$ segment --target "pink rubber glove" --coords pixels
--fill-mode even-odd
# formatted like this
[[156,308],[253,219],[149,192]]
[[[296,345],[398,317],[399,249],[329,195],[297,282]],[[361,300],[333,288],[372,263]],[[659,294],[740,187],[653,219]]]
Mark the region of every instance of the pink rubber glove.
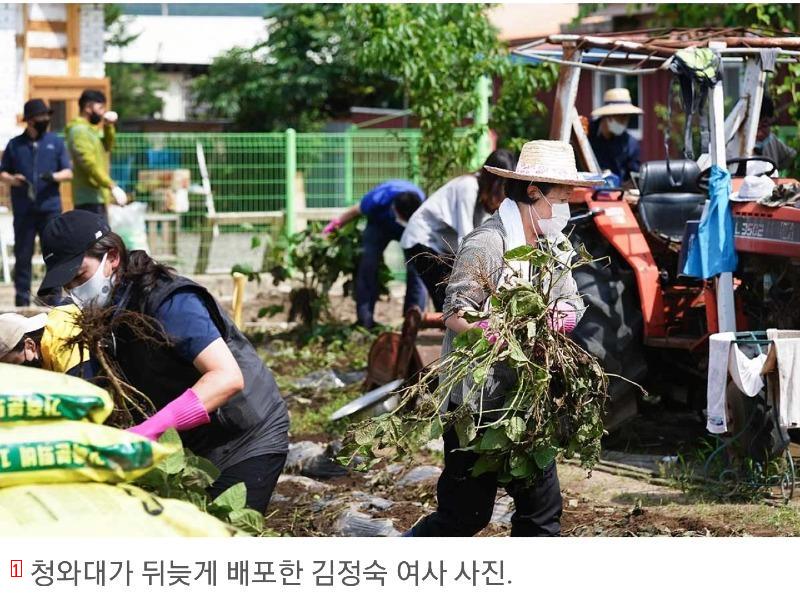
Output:
[[340,218],[335,218],[329,222],[327,226],[323,230],[323,235],[327,235],[334,231],[339,229],[342,225],[342,222]]
[[573,331],[577,323],[577,313],[574,307],[569,303],[562,301],[557,301],[555,308],[551,308],[550,313],[547,318],[549,328],[558,332],[569,333]]
[[162,409],[142,423],[127,430],[154,441],[158,439],[166,430],[173,428],[179,431],[188,430],[210,422],[210,417],[195,392],[190,388],[177,398],[170,402]]
[[475,327],[483,330],[484,336],[490,344],[494,344],[498,340],[498,335],[489,329],[490,327],[488,320],[484,319],[479,321],[475,323]]

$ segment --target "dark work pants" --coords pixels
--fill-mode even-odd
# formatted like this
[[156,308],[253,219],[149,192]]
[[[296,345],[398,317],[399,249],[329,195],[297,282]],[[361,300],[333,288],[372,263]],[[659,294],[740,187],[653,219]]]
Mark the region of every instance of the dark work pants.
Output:
[[[370,329],[374,324],[374,309],[379,296],[379,280],[378,275],[384,252],[390,241],[395,240],[399,241],[402,234],[388,225],[373,221],[368,221],[362,236],[362,252],[355,281],[355,294],[357,318],[359,324]],[[427,299],[427,294],[423,282],[412,265],[406,265],[406,291],[403,309],[404,314],[413,305],[418,306],[424,312]]]
[[83,204],[75,205],[74,209],[81,210],[85,210],[102,216],[106,221],[108,217],[107,212],[107,208],[105,204],[89,203]]
[[405,250],[406,261],[416,269],[424,284],[437,312],[442,312],[444,307],[446,284],[452,272],[454,256],[441,254],[425,246],[418,244],[409,249]]
[[14,231],[14,253],[15,257],[14,280],[16,295],[15,306],[26,306],[30,304],[32,275],[32,259],[34,251],[35,239],[37,234],[41,237],[42,232],[47,224],[60,214],[56,212],[38,212],[31,209],[27,212],[19,215],[15,213],[13,221]]
[[[496,473],[486,473],[476,477],[471,476],[471,470],[478,456],[475,452],[458,451],[459,443],[454,428],[444,434],[445,456],[445,465],[437,486],[438,510],[419,521],[412,529],[412,537],[472,536],[488,525],[492,515],[498,486]],[[523,482],[513,481],[506,486],[506,491],[514,499],[515,511],[512,517],[511,537],[559,536],[562,511],[562,501],[556,467],[554,462],[533,485],[527,486]]]
[[216,497],[230,487],[241,482],[245,483],[247,490],[247,506],[261,513],[265,512],[286,460],[286,454],[266,454],[246,459],[222,471],[219,477],[208,489],[209,496]]

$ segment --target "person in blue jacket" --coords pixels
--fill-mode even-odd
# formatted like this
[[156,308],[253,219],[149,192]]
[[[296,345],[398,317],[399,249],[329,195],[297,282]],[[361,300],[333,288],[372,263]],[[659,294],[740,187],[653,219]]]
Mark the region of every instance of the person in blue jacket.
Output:
[[10,186],[13,213],[15,266],[14,271],[14,281],[16,293],[15,306],[20,307],[30,306],[30,297],[32,270],[32,260],[36,235],[40,236],[47,223],[60,214],[62,208],[59,187],[60,182],[72,179],[71,165],[68,152],[62,139],[48,130],[52,111],[42,99],[31,99],[24,104],[23,115],[26,127],[22,134],[10,140],[0,160],[0,181]]
[[[404,180],[389,180],[376,186],[364,195],[358,204],[352,207],[330,222],[322,232],[327,235],[353,219],[363,216],[367,217],[367,224],[362,236],[362,253],[357,272],[355,292],[357,319],[359,324],[367,328],[375,326],[374,309],[379,296],[379,266],[388,243],[393,240],[400,241],[404,228],[411,216],[419,207],[425,198],[423,191],[411,182]],[[413,266],[406,265],[406,292],[403,309],[404,313],[415,305],[424,311],[427,299],[427,294],[424,284]]]

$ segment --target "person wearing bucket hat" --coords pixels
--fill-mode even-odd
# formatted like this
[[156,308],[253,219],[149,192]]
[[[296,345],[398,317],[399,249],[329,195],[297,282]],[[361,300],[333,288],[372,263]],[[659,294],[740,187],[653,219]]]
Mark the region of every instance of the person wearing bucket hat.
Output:
[[[470,323],[464,317],[465,312],[486,308],[494,288],[515,276],[538,273],[505,261],[504,253],[527,244],[550,250],[568,268],[574,254],[563,232],[569,220],[568,200],[574,187],[599,185],[602,181],[586,181],[577,171],[573,149],[568,143],[557,141],[533,141],[525,144],[514,169],[486,166],[487,170],[505,180],[506,197],[495,214],[464,238],[457,253],[453,270],[447,285],[444,309],[446,331],[442,352],[443,357],[451,353],[456,336],[474,327],[489,331],[482,322]],[[437,485],[437,510],[419,521],[405,536],[472,536],[485,527],[491,519],[498,487],[498,474],[489,472],[473,477],[472,468],[479,455],[460,448],[455,427],[444,433],[445,452],[444,468]],[[516,504],[510,536],[559,536],[562,504],[556,468],[554,462],[531,484],[513,480],[505,488]],[[568,271],[557,279],[551,279],[549,299],[551,314],[548,321],[554,331],[571,332],[582,315],[583,303],[572,275]],[[475,404],[477,410],[490,411],[499,408],[516,386],[516,378],[510,368],[500,364],[494,367],[479,386],[469,392],[482,400]],[[463,403],[462,387],[450,393],[446,406],[452,411]]]
[[[480,171],[456,177],[434,192],[411,216],[402,235],[400,242],[408,262],[422,279],[436,311],[443,311],[445,282],[452,269],[453,256],[463,238],[496,211],[504,196],[504,180],[483,167]],[[483,165],[512,168],[515,162],[513,153],[505,149],[496,149],[488,157]]]
[[43,99],[31,99],[25,103],[22,113],[27,126],[22,134],[10,140],[0,160],[0,181],[10,186],[13,215],[15,265],[14,269],[15,301],[16,306],[23,307],[30,305],[32,262],[36,236],[40,236],[47,223],[60,213],[62,208],[59,184],[72,178],[72,171],[68,152],[62,139],[48,130],[52,111]]
[[602,106],[591,112],[593,120],[589,128],[589,140],[601,170],[609,170],[616,175],[624,182],[630,180],[630,173],[640,171],[640,144],[627,130],[630,117],[640,115],[644,112],[632,103],[630,92],[627,88],[611,88],[604,93]]
[[[40,291],[62,286],[80,308],[109,308],[113,314],[107,317],[109,343],[103,351],[131,386],[149,398],[156,410],[149,417],[132,410],[135,425],[128,430],[155,440],[171,427],[177,430],[187,448],[215,464],[222,472],[208,492],[214,497],[241,481],[247,488],[247,505],[261,512],[265,511],[287,456],[289,419],[287,408],[274,377],[252,345],[206,288],[178,275],[140,250],[128,251],[121,237],[111,231],[101,215],[78,209],[59,216],[44,231],[42,246],[47,271]],[[140,314],[157,321],[161,332],[136,333],[118,313]]]

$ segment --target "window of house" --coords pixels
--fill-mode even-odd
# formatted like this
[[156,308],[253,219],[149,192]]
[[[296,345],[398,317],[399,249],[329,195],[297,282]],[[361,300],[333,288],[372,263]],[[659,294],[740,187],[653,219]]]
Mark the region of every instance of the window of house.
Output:
[[[627,88],[630,92],[633,104],[641,107],[640,102],[640,97],[642,97],[641,84],[641,77],[621,74],[616,74],[601,72],[594,72],[593,89],[593,110],[603,105],[603,96],[606,91],[612,88]],[[631,116],[628,131],[635,138],[641,140],[642,116]]]
[[742,62],[725,62],[723,65],[723,85],[725,101],[725,107],[726,113],[729,112],[740,98],[742,80],[744,73],[744,66]]

